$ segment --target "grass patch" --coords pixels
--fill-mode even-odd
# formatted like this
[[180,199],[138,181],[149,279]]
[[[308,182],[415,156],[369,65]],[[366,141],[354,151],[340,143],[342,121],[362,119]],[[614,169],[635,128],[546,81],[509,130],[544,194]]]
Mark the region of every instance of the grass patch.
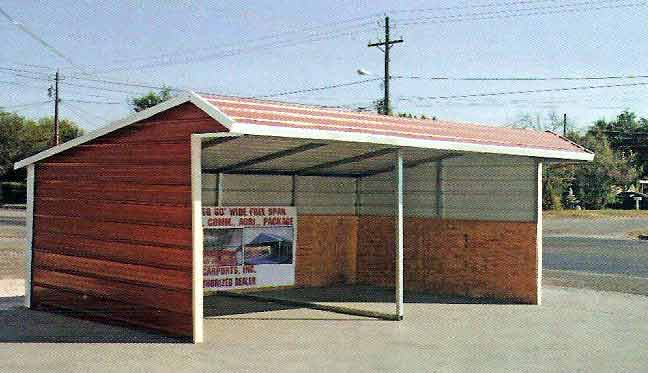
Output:
[[543,218],[547,219],[558,218],[577,218],[592,219],[615,218],[620,218],[643,217],[648,218],[648,210],[621,210],[606,209],[602,210],[557,210],[543,211]]

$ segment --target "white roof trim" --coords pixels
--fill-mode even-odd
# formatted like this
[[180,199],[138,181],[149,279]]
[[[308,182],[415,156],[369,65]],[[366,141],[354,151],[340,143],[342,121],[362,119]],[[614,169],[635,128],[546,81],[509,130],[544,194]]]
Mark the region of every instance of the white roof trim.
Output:
[[14,164],[14,169],[18,169],[34,163],[69,149],[85,143],[134,123],[141,121],[162,112],[187,102],[191,102],[229,130],[234,122],[234,121],[214,106],[198,95],[192,92],[188,92],[179,95],[171,99],[152,107],[133,114],[123,119],[113,122],[106,126],[69,141],[36,154]]
[[428,140],[386,135],[379,135],[353,132],[295,128],[244,123],[236,122],[216,107],[208,98],[204,98],[193,92],[187,92],[155,106],[129,116],[82,136],[46,150],[30,157],[15,163],[14,169],[18,169],[34,163],[132,124],[143,120],[184,103],[191,102],[231,132],[241,135],[275,136],[280,137],[358,142],[433,149],[481,153],[503,154],[568,160],[591,161],[594,157],[593,153],[523,147],[481,144],[457,141],[435,140]]
[[394,136],[313,129],[292,128],[235,122],[231,128],[232,132],[249,135],[268,136],[325,140],[371,143],[398,146],[467,152],[501,154],[546,158],[587,161],[592,161],[595,155],[591,153],[535,148],[494,145],[461,142],[455,141],[417,139]]

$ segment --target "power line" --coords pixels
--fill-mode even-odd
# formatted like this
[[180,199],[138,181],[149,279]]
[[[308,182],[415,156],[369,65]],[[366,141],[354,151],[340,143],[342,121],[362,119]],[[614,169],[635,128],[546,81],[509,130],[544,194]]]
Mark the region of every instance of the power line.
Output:
[[[65,87],[66,86],[82,88],[91,89],[102,91],[118,93],[134,95],[139,95],[143,93],[141,92],[132,91],[128,90],[124,90],[109,88],[98,86],[89,85],[81,84],[74,83],[64,82]],[[113,84],[118,84],[116,83],[110,83]]]
[[85,104],[106,104],[111,105],[124,104],[124,102],[108,101],[100,101],[86,100],[75,98],[71,98],[73,99],[65,99],[66,102],[87,103]]
[[490,10],[483,12],[449,14],[410,18],[404,18],[398,20],[400,21],[423,21],[445,19],[466,18],[486,16],[511,13],[545,10],[565,9],[567,8],[584,7],[592,5],[617,3],[631,1],[629,0],[586,0],[584,1],[567,3],[561,2],[557,5],[551,5],[535,7],[521,8],[508,8]]
[[340,83],[321,87],[309,88],[297,90],[281,92],[263,95],[254,96],[251,98],[266,98],[284,96],[295,94],[325,90],[350,86],[381,80],[381,78],[372,78],[363,80],[344,83]]
[[47,88],[46,87],[30,85],[19,82],[9,81],[0,80],[0,84],[3,84],[12,85],[30,88],[41,90],[45,90]]
[[[277,38],[286,35],[290,35],[314,30],[323,29],[333,26],[336,28],[343,24],[363,22],[355,27],[372,24],[371,22],[365,22],[380,15],[377,13],[372,15],[341,20],[334,22],[306,27],[304,28],[288,30],[267,35],[257,38],[239,41],[230,42],[207,47],[179,50],[154,56],[140,57],[116,60],[113,62],[133,62],[147,60],[153,60],[172,57],[186,54],[217,49],[223,49],[224,47],[235,46],[239,46]],[[330,32],[339,31],[335,29],[333,30],[329,30]]]
[[552,7],[553,10],[539,11],[529,11],[535,8],[523,9],[516,11],[506,11],[503,13],[513,13],[511,14],[494,14],[504,12],[492,12],[492,15],[478,16],[470,17],[465,15],[462,17],[446,17],[446,19],[442,19],[430,17],[426,18],[399,20],[405,22],[399,23],[402,26],[412,25],[435,24],[457,23],[461,22],[472,21],[503,19],[532,16],[577,13],[610,9],[614,9],[638,7],[648,6],[648,2],[644,1],[641,2],[616,5],[593,7],[588,7],[561,9],[566,6],[562,6]]
[[79,110],[81,108],[71,104],[68,102],[66,102],[62,105],[68,109],[72,110],[76,114],[78,118],[92,125],[95,128],[100,126],[98,125],[101,125],[94,121],[90,120],[86,117],[84,113],[88,113],[87,112]]
[[347,36],[355,36],[362,33],[374,30],[365,27],[374,23],[370,22],[365,24],[355,26],[344,32],[311,34],[305,38],[298,38],[290,40],[282,40],[250,47],[246,47],[233,49],[219,50],[209,54],[194,57],[189,56],[179,60],[158,61],[147,64],[134,66],[130,65],[126,66],[121,66],[92,71],[93,75],[116,72],[121,72],[136,69],[148,69],[158,67],[163,67],[202,62],[210,60],[216,60],[248,53],[251,53],[295,46],[300,44],[331,40]]
[[410,97],[404,96],[399,99],[406,101],[421,100],[440,100],[464,98],[480,97],[499,96],[503,95],[524,94],[551,92],[573,91],[578,90],[600,89],[609,88],[639,86],[644,86],[648,85],[648,81],[644,83],[637,83],[615,84],[592,86],[585,86],[561,88],[543,89],[530,90],[508,91],[500,92],[480,93],[463,95],[443,96],[412,96]]
[[69,102],[65,102],[66,106],[71,107],[75,109],[80,112],[96,118],[103,121],[107,121],[107,118],[85,110],[82,106],[78,106],[75,104]]
[[1,106],[0,104],[0,109],[4,110],[7,109],[25,108],[34,106],[38,106],[50,103],[54,100],[48,100],[46,101],[42,101],[29,103],[16,105],[8,106]]
[[51,52],[68,62],[71,65],[78,68],[76,64],[68,57],[56,48],[39,36],[24,24],[15,20],[4,10],[0,6],[0,13],[10,22],[37,41],[39,43]]
[[599,76],[553,77],[445,77],[423,76],[412,76],[396,75],[391,78],[398,79],[427,80],[458,81],[567,81],[590,80],[607,80],[630,79],[644,79],[648,78],[648,75],[621,75]]
[[536,3],[559,2],[563,0],[527,0],[525,1],[497,2],[482,4],[462,5],[458,6],[446,7],[424,8],[404,9],[395,9],[389,10],[389,13],[397,13],[432,12],[447,11],[465,9],[471,9],[484,8],[495,7],[514,6],[532,4]]

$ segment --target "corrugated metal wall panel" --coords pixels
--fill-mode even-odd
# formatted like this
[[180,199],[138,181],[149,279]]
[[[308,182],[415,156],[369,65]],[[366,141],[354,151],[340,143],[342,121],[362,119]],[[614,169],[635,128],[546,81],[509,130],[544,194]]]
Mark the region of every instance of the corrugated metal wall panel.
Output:
[[[443,217],[450,219],[498,220],[511,221],[532,221],[535,211],[534,197],[535,189],[535,163],[532,158],[482,155],[466,155],[443,161],[443,172],[441,180],[443,187]],[[354,180],[350,178],[334,178],[307,176],[298,176],[296,180],[295,202],[301,214],[355,214],[356,197]],[[289,205],[292,200],[292,178],[288,176],[248,175],[225,175],[224,182],[224,205]],[[405,170],[404,190],[405,215],[412,217],[437,217],[437,162],[431,162]],[[392,171],[358,179],[358,210],[361,215],[392,216],[394,209],[394,176]],[[217,178],[213,175],[203,176],[203,197],[206,202],[215,203],[217,197],[216,188]]]
[[203,205],[208,206],[213,206],[217,204],[217,195],[218,189],[217,185],[218,181],[218,176],[213,174],[202,174],[202,201]]
[[[406,169],[404,173],[404,210],[406,216],[436,217],[436,163],[432,162],[415,167]],[[373,215],[392,216],[394,212],[394,172],[388,172],[361,179],[359,183],[359,193],[360,201],[359,210],[362,215]]]
[[[350,178],[330,177],[300,176],[295,178],[296,189],[295,198],[295,203],[300,214],[336,214],[340,215],[355,214],[355,180]],[[246,205],[286,206],[292,203],[292,177],[288,176],[264,175],[241,175],[225,174],[223,180],[223,202],[224,206]],[[203,205],[216,204],[217,198],[217,175],[203,175]]]
[[468,155],[445,160],[442,180],[444,193],[444,218],[453,219],[498,220],[511,221],[533,221],[535,212],[535,163],[532,158],[503,156],[481,155]]

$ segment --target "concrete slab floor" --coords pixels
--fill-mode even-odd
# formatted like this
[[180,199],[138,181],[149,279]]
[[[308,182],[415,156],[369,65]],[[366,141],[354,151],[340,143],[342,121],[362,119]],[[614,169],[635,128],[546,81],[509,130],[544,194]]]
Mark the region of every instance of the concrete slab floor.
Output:
[[[544,290],[543,306],[480,304],[406,303],[406,320],[396,322],[333,314],[328,312],[282,306],[252,305],[247,314],[245,300],[228,300],[233,312],[216,312],[205,321],[206,343],[199,345],[180,343],[146,334],[51,314],[15,309],[0,311],[0,359],[0,371],[53,371],[84,372],[159,371],[163,372],[198,371],[498,371],[647,371],[648,364],[648,297],[626,294],[547,286]],[[134,341],[146,343],[46,343],[56,336],[67,336],[60,342],[84,342],[100,336],[114,336],[106,342],[127,342],[132,333],[141,336]]]

